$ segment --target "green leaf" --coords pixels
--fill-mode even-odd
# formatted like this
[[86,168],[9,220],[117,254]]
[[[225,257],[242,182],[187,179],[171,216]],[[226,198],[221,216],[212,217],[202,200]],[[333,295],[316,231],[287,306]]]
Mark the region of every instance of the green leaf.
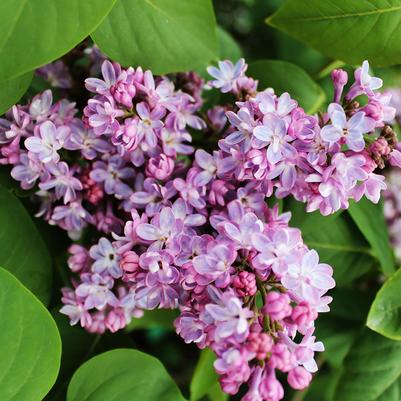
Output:
[[400,401],[401,399],[401,380],[400,378],[390,386],[387,389],[382,395],[378,397],[375,401]]
[[0,265],[11,272],[41,300],[47,306],[51,294],[52,272],[51,260],[47,248],[29,215],[19,200],[6,189],[0,185]]
[[401,63],[401,43],[398,39],[401,35],[401,0],[367,0],[361,1],[353,0],[287,0],[280,9],[267,20],[268,24],[283,31],[314,48],[331,58],[341,60],[350,64],[358,64],[367,59],[376,65],[383,66]]
[[377,294],[369,312],[367,322],[367,326],[373,330],[389,338],[396,340],[401,340],[401,269],[398,269],[384,284]]
[[75,373],[69,385],[67,393],[67,401],[108,401],[112,400],[119,401],[185,401],[178,388],[160,362],[155,358],[144,353],[130,349],[117,349],[101,354],[92,358],[81,366]]
[[372,255],[372,251],[354,223],[345,213],[328,216],[323,216],[318,212],[309,213],[305,212],[305,205],[299,202],[292,200],[285,202],[285,210],[291,211],[292,217],[290,221],[290,225],[301,229],[304,242],[311,248],[315,249],[319,253],[320,261],[331,265],[334,270],[334,277],[338,286],[349,283],[368,272],[374,265],[376,261]]
[[57,328],[50,314],[28,289],[24,287],[15,277],[4,269],[0,268],[0,375],[0,400],[5,401],[40,401],[51,388],[56,379],[60,364],[61,348],[61,343]]
[[[312,381],[311,385],[306,389],[306,393],[305,397],[293,398],[293,401],[297,400],[301,401],[332,401],[332,397],[341,372],[339,368],[331,370],[327,372],[319,371]],[[297,392],[297,394],[303,394],[298,392]]]
[[234,63],[239,60],[242,56],[242,51],[239,45],[229,33],[221,27],[217,27],[217,33],[219,45],[219,58],[222,60],[230,60]]
[[101,50],[111,58],[126,66],[141,66],[145,69],[151,69],[154,74],[162,74],[190,70],[205,66],[213,60],[217,58],[218,48],[215,19],[211,0],[118,0],[112,11],[94,33],[92,37]]
[[133,330],[149,329],[160,328],[167,330],[174,330],[173,321],[178,317],[179,313],[177,310],[156,309],[154,310],[150,310],[144,311],[144,315],[140,318],[133,318],[125,330],[129,332]]
[[218,377],[214,369],[213,364],[215,360],[215,355],[211,349],[207,348],[202,350],[190,384],[190,395],[191,393],[190,401],[198,401],[207,395],[214,400],[224,400],[224,394],[222,391],[218,382]]
[[318,339],[323,342],[325,347],[324,358],[330,365],[336,368],[340,368],[354,341],[362,325],[344,319],[333,316],[331,314],[324,314],[316,321],[316,334]]
[[382,203],[374,204],[364,197],[357,203],[350,204],[349,213],[371,246],[380,262],[384,273],[389,275],[395,271],[395,265],[393,252],[390,245],[387,227],[384,217]]
[[276,60],[260,60],[249,64],[247,75],[259,80],[259,89],[264,89],[271,86],[277,94],[288,92],[292,98],[298,101],[301,106],[309,113],[313,113],[322,105],[325,100],[325,94],[321,87],[302,69],[294,64],[288,62]]
[[17,103],[27,90],[29,86],[33,75],[32,71],[10,80],[0,83],[0,115],[4,113],[12,106]]
[[67,52],[91,33],[111,9],[116,0],[18,0],[0,0],[0,13],[2,20],[0,27],[0,81],[5,81],[32,70],[61,56]]
[[377,401],[378,398],[382,401],[388,401],[388,398],[383,397],[384,393],[390,390],[390,386],[398,380],[401,373],[401,342],[392,341],[369,330],[365,329],[356,339],[351,349],[344,362],[344,368],[334,395],[333,401]]

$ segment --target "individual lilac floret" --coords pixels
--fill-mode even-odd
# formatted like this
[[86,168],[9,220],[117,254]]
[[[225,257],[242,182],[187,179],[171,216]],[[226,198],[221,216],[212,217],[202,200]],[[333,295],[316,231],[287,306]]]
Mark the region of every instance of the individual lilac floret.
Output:
[[209,83],[214,87],[220,89],[224,93],[231,91],[236,85],[238,79],[243,75],[247,68],[247,65],[245,64],[245,60],[241,58],[237,61],[235,65],[229,60],[225,61],[221,61],[218,63],[219,69],[213,66],[207,67],[207,72],[215,79]]
[[364,149],[365,145],[364,134],[374,129],[375,124],[373,120],[368,117],[366,117],[364,112],[357,112],[348,120],[342,107],[336,103],[329,104],[328,114],[332,124],[330,125],[325,125],[322,129],[320,134],[323,140],[333,144],[338,142],[344,138],[345,142],[352,151],[359,152]]
[[28,137],[25,141],[25,147],[31,152],[38,155],[39,160],[43,163],[58,162],[60,157],[57,151],[61,149],[67,136],[69,133],[69,128],[63,126],[58,128],[50,121],[46,121],[38,127],[38,131],[37,136]]

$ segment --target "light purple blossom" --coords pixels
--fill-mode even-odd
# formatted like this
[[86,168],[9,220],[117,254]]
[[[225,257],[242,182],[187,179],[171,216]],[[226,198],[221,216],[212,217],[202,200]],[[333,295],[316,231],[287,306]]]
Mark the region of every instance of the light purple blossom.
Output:
[[47,121],[40,125],[36,136],[28,137],[24,142],[26,147],[29,151],[38,155],[39,160],[43,163],[48,163],[52,161],[56,163],[59,161],[60,157],[58,152],[62,147],[66,138],[69,134],[70,130],[67,126],[56,127],[51,121]]

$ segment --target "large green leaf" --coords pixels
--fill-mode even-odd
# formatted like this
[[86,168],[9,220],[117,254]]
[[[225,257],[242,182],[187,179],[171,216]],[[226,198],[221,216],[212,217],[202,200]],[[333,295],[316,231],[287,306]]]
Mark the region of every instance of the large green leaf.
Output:
[[29,72],[10,80],[0,83],[0,115],[4,113],[12,106],[17,103],[27,90],[31,82],[33,73]]
[[387,227],[384,217],[382,203],[374,204],[364,197],[357,203],[352,203],[348,211],[360,230],[370,244],[380,262],[384,273],[391,275],[395,270],[395,265],[393,252],[390,245]]
[[368,327],[377,332],[385,336],[395,340],[401,340],[401,268],[387,280],[377,294],[369,312],[367,323]]
[[330,264],[334,270],[334,275],[337,285],[343,285],[348,283],[361,276],[370,270],[376,262],[372,255],[372,251],[354,223],[346,213],[331,215],[333,216],[323,216],[318,212],[308,213],[304,211],[305,205],[292,200],[285,203],[285,210],[291,210],[293,218],[290,221],[290,225],[301,229],[304,242],[311,248],[316,249],[322,262]]
[[287,0],[281,8],[267,20],[269,24],[287,33],[301,41],[313,47],[331,58],[341,60],[351,64],[358,64],[366,58],[376,65],[381,66],[401,63],[401,43],[399,39],[401,35],[401,0]]
[[294,64],[285,61],[273,60],[260,60],[249,64],[247,75],[251,76],[259,81],[259,89],[264,89],[271,86],[277,94],[288,92],[292,98],[296,99],[305,110],[310,113],[314,112],[321,106],[325,99],[325,94],[321,87],[302,69]]
[[400,401],[401,399],[401,379],[399,378],[398,380],[394,382],[391,386],[389,386],[385,392],[378,397],[375,401]]
[[117,349],[101,354],[92,358],[81,366],[75,373],[69,385],[67,395],[67,401],[156,401],[185,401],[178,388],[166,371],[162,364],[154,357],[132,349]]
[[50,298],[52,278],[52,271],[51,260],[47,248],[29,215],[19,200],[5,188],[0,185],[0,265],[11,272],[41,300],[46,306]]
[[226,396],[222,391],[218,382],[218,377],[214,369],[213,364],[216,358],[216,357],[212,350],[208,348],[202,350],[190,384],[190,395],[191,393],[190,401],[197,401],[208,395],[215,400],[224,400]]
[[106,55],[126,66],[130,65],[135,66],[140,65],[144,68],[150,69],[156,74],[184,71],[198,68],[206,65],[216,58],[218,54],[218,46],[215,19],[211,0],[118,0],[114,8],[92,36],[96,43]]
[[231,35],[227,31],[218,26],[217,31],[219,46],[219,57],[222,61],[228,59],[235,63],[239,59],[242,57],[242,50],[239,45]]
[[371,331],[366,328],[356,339],[351,349],[344,362],[344,368],[334,395],[333,401],[378,401],[388,401],[392,398],[384,398],[384,393],[390,391],[391,386],[398,380],[401,373],[401,342],[393,341]]
[[67,52],[91,33],[111,9],[115,0],[10,0],[0,0],[0,13],[2,20],[0,27],[0,81],[4,81],[30,71],[59,57]]
[[15,277],[4,269],[0,268],[0,375],[0,401],[40,401],[51,388],[56,379],[60,364],[61,348],[60,338],[57,327],[48,311],[43,306]]

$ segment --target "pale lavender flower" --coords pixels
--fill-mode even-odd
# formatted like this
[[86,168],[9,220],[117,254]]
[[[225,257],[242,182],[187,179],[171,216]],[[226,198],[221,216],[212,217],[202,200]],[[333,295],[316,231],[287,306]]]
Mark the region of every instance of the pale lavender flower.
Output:
[[48,163],[52,161],[56,163],[59,161],[60,157],[57,151],[61,149],[65,141],[71,130],[66,126],[56,127],[51,121],[47,121],[40,125],[36,136],[32,136],[26,139],[24,143],[26,148],[31,152],[37,154],[39,159],[43,163]]
[[216,323],[216,329],[215,336],[217,340],[230,337],[231,336],[245,336],[249,328],[248,320],[253,316],[253,312],[247,308],[242,306],[241,301],[234,295],[228,292],[221,295],[219,304],[215,304],[211,303],[206,305],[205,308],[208,314],[213,318]]
[[331,144],[338,142],[343,138],[350,149],[356,152],[363,150],[365,146],[365,141],[363,135],[373,129],[375,125],[374,120],[365,116],[365,113],[360,111],[354,114],[348,121],[343,108],[338,103],[330,103],[328,110],[328,114],[331,121],[331,125],[325,125],[320,132],[321,138],[325,141]]
[[333,271],[329,265],[323,263],[319,263],[319,256],[315,250],[309,250],[302,258],[301,263],[289,264],[287,273],[283,276],[282,281],[283,285],[290,290],[295,292],[298,296],[307,301],[311,300],[312,302],[319,297],[321,292],[325,292],[329,289],[335,287],[335,282],[332,277]]
[[193,260],[194,269],[198,273],[206,280],[203,284],[208,284],[214,281],[216,286],[220,288],[224,288],[228,285],[230,278],[230,273],[233,269],[231,267],[237,256],[237,252],[232,244],[227,245],[215,243],[208,246],[207,254],[196,256]]
[[244,73],[247,67],[245,60],[240,58],[235,65],[229,60],[223,61],[219,61],[218,65],[219,69],[213,66],[208,67],[207,71],[215,80],[211,81],[210,85],[221,90],[221,92],[225,93],[229,92],[235,88],[236,82]]
[[76,199],[76,191],[79,191],[83,189],[82,183],[78,179],[73,176],[73,172],[70,171],[67,163],[63,162],[56,163],[58,164],[50,163],[47,166],[47,170],[51,175],[49,178],[39,184],[39,187],[43,190],[49,190],[54,188],[55,192],[56,198],[59,199],[63,198],[64,204],[66,204]]
[[268,114],[263,119],[263,125],[259,125],[254,128],[253,133],[254,137],[258,139],[261,143],[258,147],[258,149],[267,145],[267,160],[274,165],[285,157],[292,157],[296,153],[295,148],[288,143],[293,140],[287,133],[287,128],[284,120],[272,114]]
[[103,183],[106,194],[114,194],[116,197],[125,198],[129,197],[132,192],[129,186],[125,183],[123,181],[134,177],[135,172],[133,168],[125,166],[124,160],[118,155],[113,155],[107,162],[97,161],[93,164],[93,169],[90,173],[90,178],[99,183]]
[[122,276],[122,270],[120,266],[120,257],[117,253],[117,251],[111,243],[107,238],[102,237],[99,240],[98,244],[92,246],[89,252],[90,256],[94,261],[91,267],[91,269],[94,273],[105,274],[105,273],[116,279]]

